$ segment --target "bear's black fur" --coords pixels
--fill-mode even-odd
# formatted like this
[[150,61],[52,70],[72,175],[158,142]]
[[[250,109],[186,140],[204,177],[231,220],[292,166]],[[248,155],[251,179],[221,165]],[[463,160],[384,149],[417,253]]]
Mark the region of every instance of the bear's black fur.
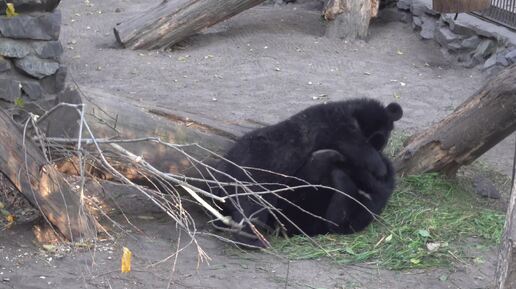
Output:
[[[328,233],[348,234],[360,231],[373,221],[375,215],[379,215],[385,206],[394,188],[395,182],[394,177],[395,173],[389,160],[378,152],[387,168],[387,174],[383,176],[375,176],[365,169],[358,168],[351,163],[346,161],[346,157],[334,150],[321,150],[314,153],[296,176],[312,184],[324,186],[316,188],[312,187],[303,187],[287,193],[285,197],[288,202],[283,199],[278,200],[276,207],[282,210],[284,214],[282,221],[288,234],[297,234],[302,232],[310,236]],[[301,181],[297,181],[291,186],[302,185]]]
[[[392,169],[387,159],[379,152],[385,145],[393,128],[393,122],[401,118],[402,110],[398,104],[392,103],[385,107],[378,101],[371,99],[355,99],[312,106],[277,124],[257,129],[245,135],[238,140],[225,156],[228,161],[220,161],[216,167],[219,172],[214,175],[219,181],[226,182],[261,183],[262,185],[249,185],[248,190],[254,192],[279,189],[292,184],[293,179],[286,176],[302,177],[312,182],[353,191],[351,195],[360,195],[359,190],[376,192],[384,181],[384,187],[381,191],[390,191],[387,178],[392,174]],[[283,200],[278,205],[278,199],[282,199],[283,195],[264,194],[259,197],[247,195],[233,198],[224,205],[224,211],[239,223],[244,217],[254,219],[259,224],[271,225],[276,218],[281,220]],[[326,191],[320,197],[318,191],[302,190],[301,195],[309,194],[312,204],[304,204],[298,196],[297,190],[283,194],[287,198],[300,206],[313,205],[319,208],[328,208],[329,212],[323,212],[322,216],[330,215],[335,220],[342,219],[345,213],[349,218],[349,207],[354,207],[353,202],[345,201],[339,197]],[[337,154],[336,159],[330,158],[331,163],[321,163],[325,170],[312,170],[310,160],[320,150],[331,151]],[[215,193],[220,196],[236,193],[244,193],[244,189],[229,185],[215,189]],[[274,207],[280,210],[263,210],[263,204]],[[385,205],[386,199],[378,200],[380,209]],[[326,231],[339,232],[340,223],[338,227]],[[374,201],[364,202],[374,208]],[[250,228],[246,224],[244,231],[250,233]],[[323,154],[323,160],[333,154]],[[243,170],[237,166],[256,169]],[[238,241],[251,242],[237,237]],[[347,232],[348,229],[341,229],[340,232]],[[348,218],[346,222],[356,222]],[[344,223],[347,228],[353,225]],[[357,214],[361,219],[363,214]],[[322,161],[316,157],[317,162]]]

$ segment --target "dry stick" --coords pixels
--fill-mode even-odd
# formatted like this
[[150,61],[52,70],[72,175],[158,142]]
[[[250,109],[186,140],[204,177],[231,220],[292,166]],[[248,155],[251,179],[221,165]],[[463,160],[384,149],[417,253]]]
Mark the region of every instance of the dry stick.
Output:
[[[198,264],[203,261],[204,258],[209,259],[209,256],[203,250],[200,246],[195,238],[195,223],[193,222],[194,230],[193,234],[188,228],[188,223],[183,223],[180,216],[175,217],[171,210],[167,210],[163,205],[158,202],[153,198],[148,195],[138,186],[137,186],[129,180],[122,174],[112,167],[106,159],[101,150],[98,143],[96,142],[93,134],[86,121],[85,121],[83,117],[81,119],[81,125],[85,124],[84,125],[88,131],[99,154],[103,165],[107,168],[116,176],[121,180],[135,187],[139,191],[145,195],[153,201],[159,207],[163,210],[188,232],[191,238],[190,242],[180,250],[182,250],[187,247],[193,242],[195,243],[197,248],[198,254]],[[186,211],[186,218],[190,217],[191,220],[193,220],[190,215]],[[83,94],[76,82],[74,81],[82,95]],[[49,114],[48,112],[43,119]],[[82,142],[79,139],[78,142]],[[180,200],[178,203],[181,204]],[[116,128],[113,129],[116,131]]]
[[[198,250],[198,267],[200,262],[204,259],[209,260],[210,258],[202,249],[198,243],[193,233],[189,231],[187,226],[180,218],[176,218],[172,213],[164,208],[163,205],[158,202],[138,186],[131,181],[122,174],[115,169],[107,160],[103,154],[100,148],[99,144],[94,141],[95,146],[100,155],[100,157],[103,163],[111,172],[125,183],[129,184],[133,186],[144,195],[147,197],[161,209],[166,213],[187,231],[191,238],[190,242],[182,248],[185,248],[191,244],[192,242],[196,244],[197,252]],[[83,122],[85,127],[94,140],[93,134],[87,122]],[[191,223],[194,225],[194,232],[195,232],[195,223]]]
[[[217,200],[223,202],[227,199],[237,196],[253,195],[258,196],[271,193],[295,206],[304,212],[322,220],[332,223],[332,222],[305,210],[276,193],[305,187],[318,187],[332,190],[342,194],[364,207],[374,218],[378,220],[376,215],[372,212],[359,201],[347,194],[330,187],[309,185],[292,187],[274,190],[267,190],[263,185],[254,181],[247,171],[248,168],[242,168],[245,173],[253,182],[248,184],[258,185],[266,190],[261,192],[253,192],[248,189],[244,182],[241,182],[233,178],[236,182],[228,184],[242,187],[246,193],[228,194],[224,197],[219,197],[192,186],[185,182],[187,177],[164,173],[156,169],[143,160],[143,165],[153,173],[164,178],[164,179],[178,183],[185,188],[190,188],[189,194],[193,193],[198,197],[192,196],[197,200],[201,198],[194,192],[196,191],[206,196]],[[120,152],[121,151],[133,161],[138,164],[142,164],[142,158],[131,153],[120,146],[113,144],[145,141],[149,141],[158,143],[174,149],[180,152],[194,162],[199,162],[178,148],[194,145],[217,156],[217,154],[207,149],[196,144],[177,145],[164,142],[159,138],[155,137],[142,138],[129,140],[97,139],[93,138],[87,139],[73,139],[49,138],[50,141],[61,142],[73,142],[91,144],[95,144],[100,152],[99,143],[108,143]],[[236,225],[241,227],[241,224],[234,223],[231,225],[226,222],[232,219],[223,216],[206,202],[201,203],[206,208],[220,220],[229,226],[233,227]],[[297,228],[298,226],[271,205],[271,204],[260,197],[259,202],[271,212],[275,217],[278,220],[273,211],[280,214]],[[253,224],[248,220],[246,220],[253,230],[261,240],[263,237],[254,228]],[[167,211],[163,204],[158,204],[156,200],[152,200],[165,211]],[[205,164],[201,164],[212,170],[223,173]],[[220,186],[224,183],[216,181],[212,181]],[[63,104],[65,106],[77,107],[77,105]],[[54,109],[44,115],[43,119],[50,114]],[[201,180],[196,178],[189,178],[189,180]],[[251,168],[257,170],[265,171],[267,170]],[[291,177],[281,174],[277,174],[286,177]],[[232,161],[225,160],[235,165]],[[237,203],[235,207],[240,207]],[[309,236],[306,236],[314,242]],[[208,170],[212,176],[211,171]],[[274,172],[269,173],[276,174]],[[299,179],[294,177],[291,178]]]
[[[146,162],[140,157],[133,154],[120,146],[114,146],[114,144],[147,141],[155,142],[177,150],[196,162],[199,161],[192,158],[183,151],[177,148],[190,146],[194,145],[211,153],[217,155],[217,154],[207,149],[196,144],[177,145],[161,141],[161,139],[156,137],[147,137],[141,138],[124,140],[104,139],[99,139],[98,143],[108,143],[118,151],[122,152],[130,158],[134,162],[147,167],[151,167],[152,172],[169,180],[176,182],[187,179],[185,177],[162,172],[156,169]],[[377,215],[372,212],[368,208],[355,198],[344,192],[342,192],[334,188],[320,185],[302,185],[273,190],[269,190],[254,192],[249,190],[243,193],[228,194],[223,197],[217,197],[209,193],[189,185],[190,188],[194,188],[206,196],[217,200],[223,202],[227,199],[239,196],[248,196],[255,195],[273,194],[289,203],[298,209],[305,213],[329,223],[334,224],[331,221],[307,211],[298,205],[291,202],[277,193],[289,190],[294,190],[300,188],[306,188],[310,187],[333,190],[334,192],[343,194],[361,206],[373,216],[376,220],[381,222]],[[240,182],[233,178],[236,181],[232,183],[224,183],[217,181],[208,181],[211,183],[215,183],[219,185],[229,185],[246,187],[244,184],[255,185],[258,183]],[[274,174],[289,178],[298,179],[298,178],[285,175],[262,169],[244,167],[243,169],[257,170]],[[67,143],[67,142],[76,141],[75,139],[53,138],[48,138],[53,141]],[[94,143],[94,139],[83,139],[82,141],[88,144]],[[210,207],[205,207],[212,213],[217,211],[205,202]],[[302,232],[297,225],[280,213],[286,219]],[[232,225],[224,223],[229,226],[236,226],[241,228],[241,224],[234,223]],[[201,164],[220,173],[222,172],[205,164]],[[197,178],[188,178],[188,180],[203,181],[207,181]],[[221,218],[214,214],[219,219],[223,221],[226,217]],[[264,206],[271,207],[271,204],[264,204]],[[227,161],[235,165],[232,161]],[[264,184],[259,184],[262,188]],[[211,171],[208,170],[212,176]],[[302,180],[300,181],[307,182]]]
[[[179,185],[186,190],[196,200],[219,220],[225,224],[229,226],[238,226],[238,224],[234,223],[230,218],[223,216],[215,209],[205,201],[201,198],[199,196],[192,188],[195,188],[196,190],[200,190],[186,183]],[[134,154],[117,144],[112,143],[111,146],[116,150],[124,154],[130,158],[134,162],[149,168],[150,170],[158,175],[164,174],[158,170],[154,167],[145,161],[142,157],[134,155]],[[219,201],[224,202],[224,200],[219,197],[214,196],[206,192],[205,193],[206,195],[215,199]],[[178,181],[177,179],[173,181]]]

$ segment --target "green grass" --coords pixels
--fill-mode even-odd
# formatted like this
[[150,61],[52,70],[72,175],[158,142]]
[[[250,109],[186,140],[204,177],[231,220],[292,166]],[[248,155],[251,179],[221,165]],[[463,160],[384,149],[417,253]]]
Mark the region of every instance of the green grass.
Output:
[[373,262],[384,268],[397,270],[448,266],[454,262],[468,260],[466,249],[472,247],[483,247],[495,245],[500,241],[504,220],[504,214],[487,208],[469,192],[462,189],[455,182],[449,181],[436,174],[427,174],[401,179],[387,207],[381,216],[381,222],[376,221],[363,232],[351,235],[326,235],[313,238],[324,250],[316,246],[306,237],[298,236],[289,239],[277,238],[273,239],[273,247],[276,252],[287,256],[292,259],[312,259],[328,257],[327,252],[337,263],[350,263]]

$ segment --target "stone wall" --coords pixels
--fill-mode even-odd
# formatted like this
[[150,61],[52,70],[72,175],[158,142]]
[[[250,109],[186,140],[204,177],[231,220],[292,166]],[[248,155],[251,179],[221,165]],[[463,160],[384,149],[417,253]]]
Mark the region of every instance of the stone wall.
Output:
[[[63,52],[63,48],[59,40],[61,21],[61,12],[55,8],[60,0],[24,0],[12,1],[18,15],[12,16],[0,15],[0,103],[5,107],[14,104],[37,102],[55,98],[55,95],[64,89],[66,74],[66,69],[60,62],[60,58]],[[5,3],[0,6],[0,11],[5,11]]]
[[404,12],[404,22],[411,23],[412,27],[419,32],[420,36],[423,40],[433,40],[439,43],[445,56],[454,61],[466,67],[473,67],[479,65],[485,70],[491,72],[510,65],[516,62],[516,33],[501,26],[488,22],[466,13],[460,13],[455,20],[455,14],[441,14],[433,10],[431,0],[399,0],[397,4],[398,9]]

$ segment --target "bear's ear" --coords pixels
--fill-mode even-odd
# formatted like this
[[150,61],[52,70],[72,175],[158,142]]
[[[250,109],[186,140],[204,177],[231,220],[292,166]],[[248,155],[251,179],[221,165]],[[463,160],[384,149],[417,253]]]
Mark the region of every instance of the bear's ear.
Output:
[[393,122],[399,120],[403,115],[403,111],[401,107],[398,103],[393,103],[395,102],[391,103],[386,107],[386,109],[390,118]]

